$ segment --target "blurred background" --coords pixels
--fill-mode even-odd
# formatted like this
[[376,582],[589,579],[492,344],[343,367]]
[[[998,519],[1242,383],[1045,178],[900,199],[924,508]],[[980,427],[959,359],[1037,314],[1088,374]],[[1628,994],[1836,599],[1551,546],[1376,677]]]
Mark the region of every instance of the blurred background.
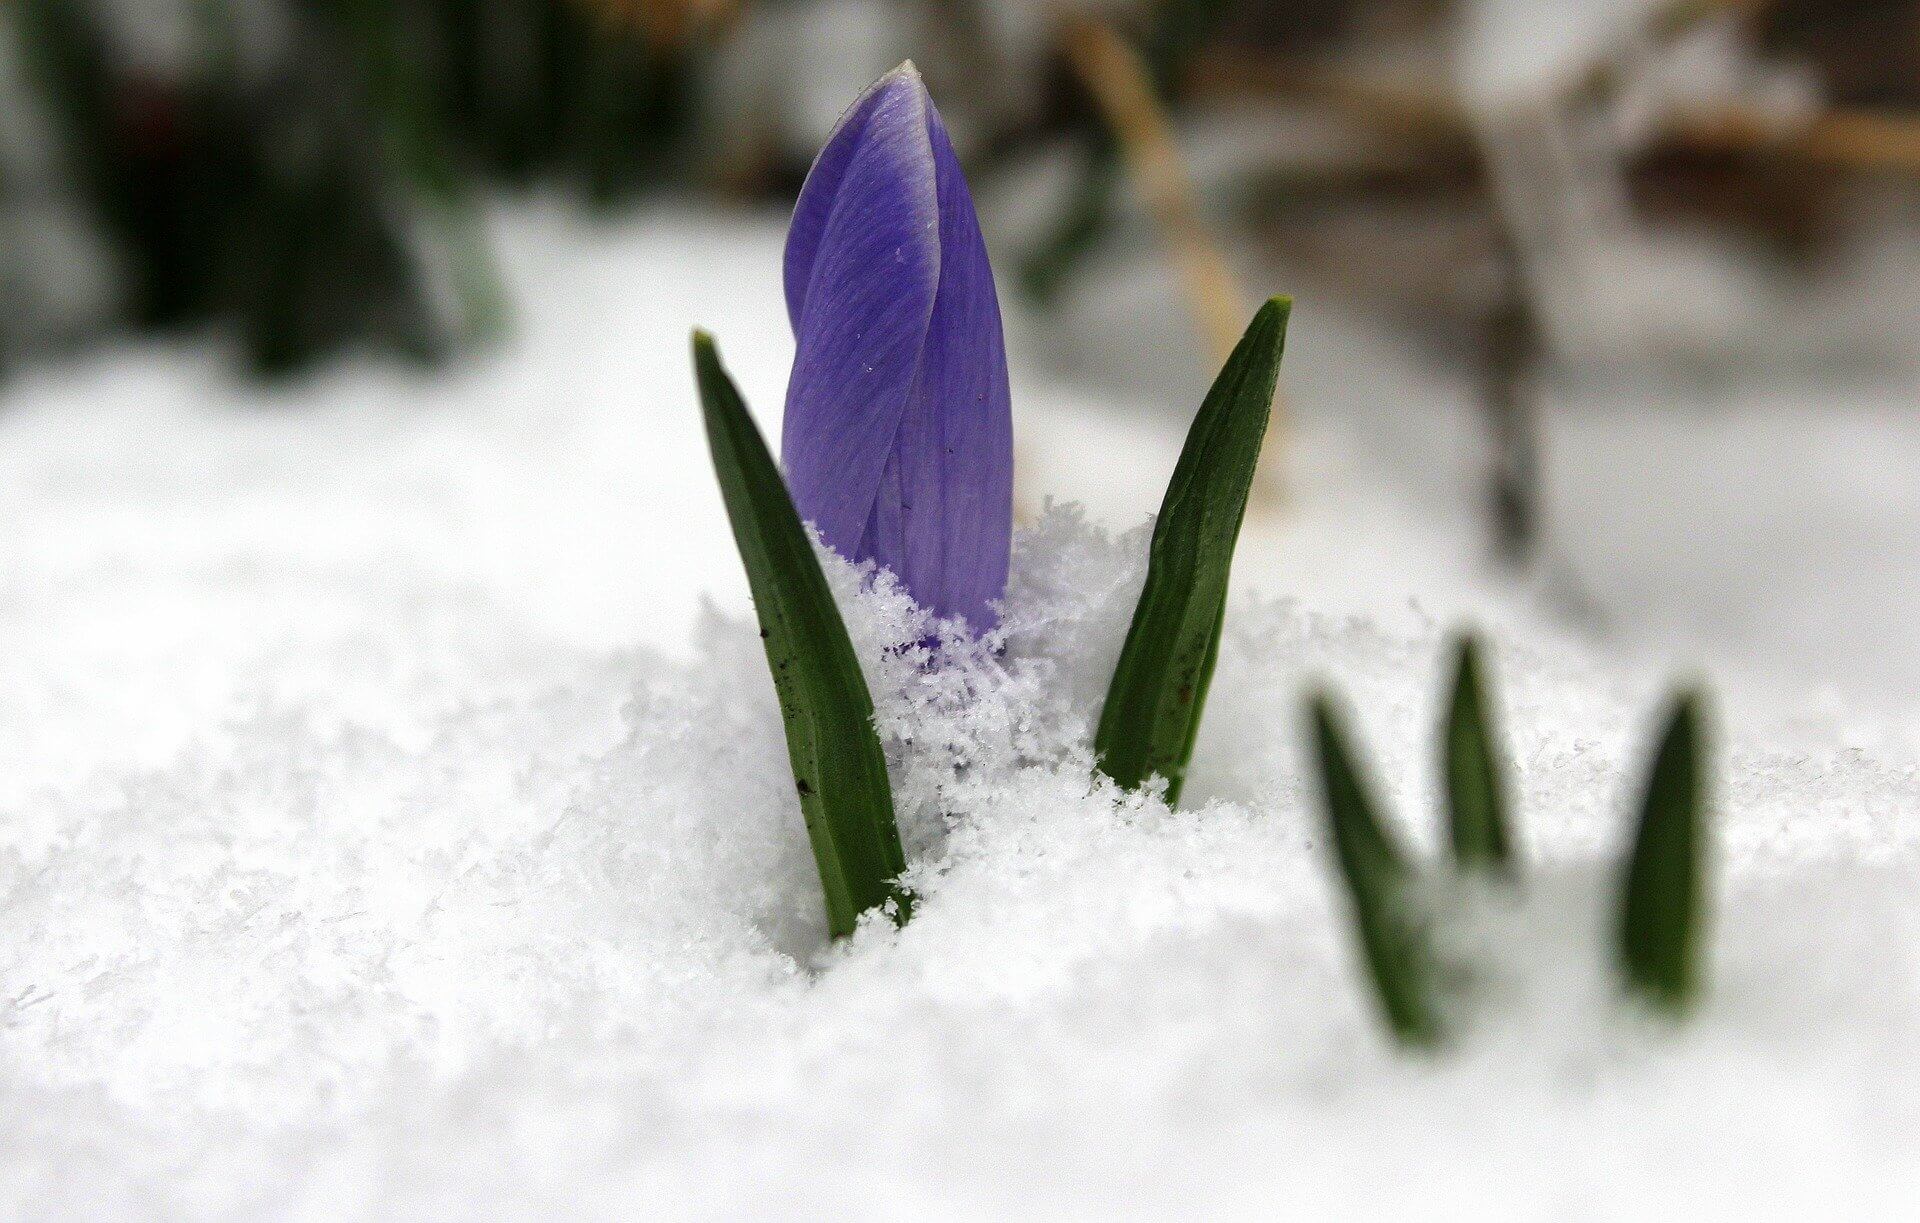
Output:
[[[900,59],[919,64],[966,160],[994,253],[1013,351],[1021,514],[1070,498],[1122,529],[1156,506],[1192,409],[1259,297],[1286,291],[1299,303],[1278,417],[1240,566],[1242,583],[1368,614],[1528,616],[1632,650],[1681,651],[1783,692],[1911,707],[1920,674],[1920,0],[237,0],[10,0],[0,8],[0,508],[13,526],[8,563],[53,575],[68,553],[188,555],[219,504],[224,556],[390,542],[400,558],[463,549],[457,568],[538,587],[556,631],[677,639],[709,589],[726,602],[743,590],[706,479],[682,350],[691,322],[715,328],[764,419],[777,419],[789,348],[776,271],[784,211],[843,105]],[[604,504],[568,488],[571,472],[633,496],[630,554],[521,526],[527,506],[578,505],[604,529]]]

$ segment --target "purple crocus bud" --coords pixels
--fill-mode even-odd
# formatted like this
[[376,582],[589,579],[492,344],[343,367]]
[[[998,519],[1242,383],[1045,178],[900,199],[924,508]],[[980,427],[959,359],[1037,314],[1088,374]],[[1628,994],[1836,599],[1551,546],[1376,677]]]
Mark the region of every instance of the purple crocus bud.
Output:
[[786,398],[782,457],[796,506],[837,552],[854,561],[871,559],[894,572],[915,599],[940,617],[963,616],[975,631],[991,627],[1007,579],[1011,531],[1012,459],[1010,396],[999,306],[977,215],[946,130],[915,68],[908,62],[880,79],[849,108],[815,161],[796,204],[785,250],[785,294],[798,345]]

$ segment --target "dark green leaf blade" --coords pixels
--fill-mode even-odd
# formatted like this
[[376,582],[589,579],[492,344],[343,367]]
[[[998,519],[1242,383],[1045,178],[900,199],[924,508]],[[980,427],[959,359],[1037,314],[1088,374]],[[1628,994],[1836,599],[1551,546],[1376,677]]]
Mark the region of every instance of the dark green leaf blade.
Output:
[[1450,842],[1456,863],[1464,869],[1507,878],[1516,874],[1509,836],[1504,790],[1494,743],[1494,732],[1485,690],[1480,643],[1474,635],[1462,635],[1455,649],[1455,676],[1442,747]]
[[897,920],[907,919],[910,898],[894,882],[905,866],[882,748],[874,728],[872,700],[842,619],[780,473],[733,382],[722,367],[711,335],[695,332],[693,351],[707,434],[727,511],[747,574],[783,716],[794,778],[824,887],[830,930],[837,937],[851,933],[863,911],[894,900]]
[[1156,522],[1146,582],[1109,689],[1094,745],[1101,770],[1123,787],[1136,788],[1156,773],[1166,779],[1168,804],[1178,803],[1217,657],[1231,563],[1270,414],[1290,310],[1289,300],[1275,297],[1260,309],[1212,386],[1191,427]]
[[1310,718],[1327,824],[1340,873],[1347,889],[1358,940],[1381,1010],[1395,1038],[1412,1047],[1432,1047],[1445,1036],[1436,992],[1438,972],[1426,933],[1412,910],[1415,876],[1405,857],[1381,823],[1361,777],[1334,703],[1323,693],[1310,701]]
[[1705,820],[1702,766],[1704,699],[1698,692],[1685,692],[1675,699],[1655,756],[1640,809],[1637,832],[1625,866],[1618,933],[1618,957],[1630,990],[1658,1008],[1674,1014],[1683,1013],[1698,996],[1704,907]]

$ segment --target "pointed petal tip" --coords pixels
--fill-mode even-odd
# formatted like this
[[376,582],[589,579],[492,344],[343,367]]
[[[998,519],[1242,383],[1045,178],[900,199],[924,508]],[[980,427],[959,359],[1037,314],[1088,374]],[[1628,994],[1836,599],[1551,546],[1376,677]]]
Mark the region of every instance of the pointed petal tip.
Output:
[[[925,102],[932,109],[931,97],[919,70],[911,59],[907,59],[875,80],[861,95],[861,101],[871,99],[877,95],[898,90],[909,92]],[[858,107],[857,101],[850,111]]]
[[[910,59],[871,83],[840,115],[823,143],[794,203],[783,262],[783,281],[791,322],[798,328],[815,259],[829,219],[847,173],[862,147],[876,140],[870,124],[877,112],[891,116],[884,125],[890,132],[925,129],[934,105]],[[930,143],[921,137],[920,143],[929,146],[918,156],[930,169],[933,159]]]
[[885,105],[891,99],[896,106],[904,105],[913,108],[908,113],[918,113],[923,124],[939,112],[919,70],[910,58],[874,80],[843,115],[835,133],[856,113],[873,106]]

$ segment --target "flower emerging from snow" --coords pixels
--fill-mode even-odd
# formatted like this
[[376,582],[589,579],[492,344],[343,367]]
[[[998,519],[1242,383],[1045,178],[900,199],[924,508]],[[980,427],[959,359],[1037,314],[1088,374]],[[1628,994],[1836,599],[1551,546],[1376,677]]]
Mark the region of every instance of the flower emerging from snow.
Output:
[[904,64],[875,83],[844,115],[814,163],[796,205],[785,249],[785,294],[798,345],[788,390],[782,442],[783,458],[796,507],[834,549],[853,561],[873,560],[893,571],[916,600],[941,617],[963,616],[976,631],[991,626],[1008,577],[1012,463],[1010,396],[999,305],[974,205],[944,125],[913,65]]

